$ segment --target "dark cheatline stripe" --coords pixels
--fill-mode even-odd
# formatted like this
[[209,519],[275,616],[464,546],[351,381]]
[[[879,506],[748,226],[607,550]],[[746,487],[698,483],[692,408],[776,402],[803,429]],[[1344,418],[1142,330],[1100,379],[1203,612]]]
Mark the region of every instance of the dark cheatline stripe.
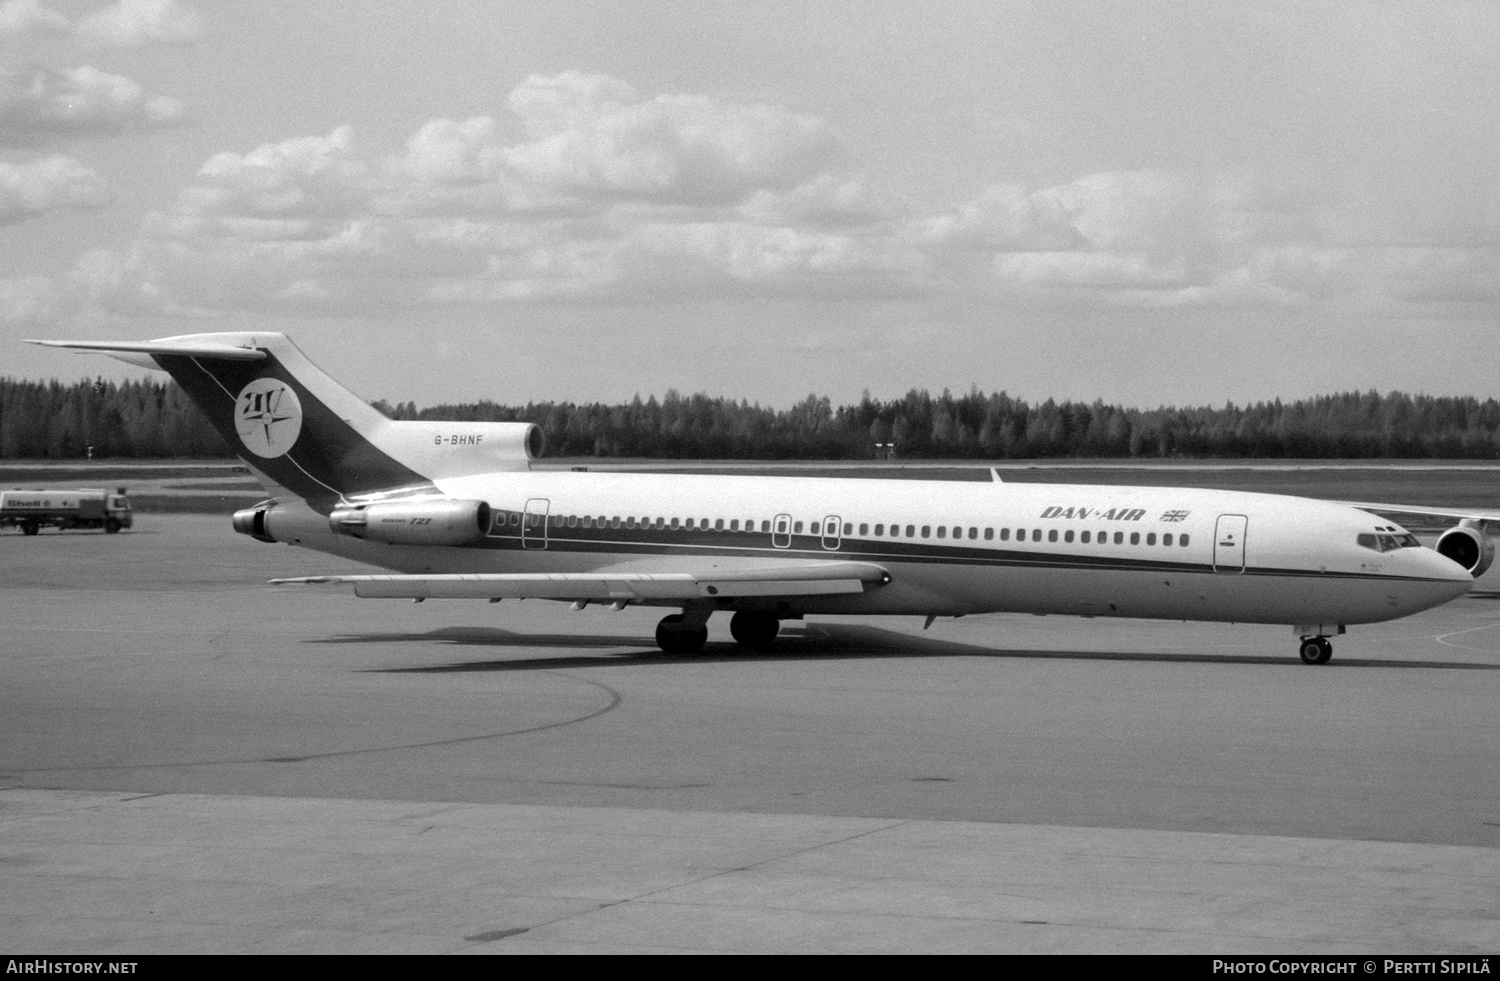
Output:
[[[1216,571],[1212,564],[1099,556],[990,550],[980,550],[902,543],[893,549],[890,542],[881,550],[842,547],[835,550],[822,549],[820,539],[796,535],[790,548],[772,548],[769,533],[753,533],[763,543],[730,545],[722,543],[677,542],[641,536],[629,539],[568,538],[549,528],[546,551],[589,554],[664,555],[714,557],[778,557],[801,560],[829,560],[954,565],[997,568],[1048,569],[1257,576],[1375,581],[1441,582],[1446,580],[1370,573],[1329,572],[1250,566],[1241,571]],[[508,535],[490,535],[479,548],[522,550],[521,537]],[[797,545],[797,536],[811,544]]]
[[[310,501],[428,482],[426,478],[388,456],[316,398],[269,352],[263,361],[236,361],[153,354],[158,364],[172,375],[203,412],[231,449],[275,482]],[[236,397],[247,383],[259,377],[272,377],[292,387],[302,404],[302,431],[290,452],[280,457],[262,458],[247,452],[236,431]]]

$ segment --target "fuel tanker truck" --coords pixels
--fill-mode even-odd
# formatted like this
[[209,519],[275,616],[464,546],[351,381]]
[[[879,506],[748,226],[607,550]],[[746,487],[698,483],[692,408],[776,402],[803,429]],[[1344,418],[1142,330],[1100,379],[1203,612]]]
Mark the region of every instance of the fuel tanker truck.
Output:
[[106,533],[113,534],[132,525],[132,511],[122,486],[114,492],[98,489],[54,490],[9,490],[0,492],[0,528],[19,526],[24,535],[36,535],[43,526],[52,526],[60,530],[76,528],[102,528]]

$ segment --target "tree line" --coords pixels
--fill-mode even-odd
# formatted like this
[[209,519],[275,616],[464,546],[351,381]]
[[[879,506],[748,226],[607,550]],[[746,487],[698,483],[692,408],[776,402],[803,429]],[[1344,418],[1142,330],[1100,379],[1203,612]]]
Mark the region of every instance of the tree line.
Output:
[[[596,456],[677,459],[874,459],[890,454],[897,458],[1013,459],[1075,457],[1153,458],[1176,457],[1257,458],[1500,458],[1500,404],[1496,400],[1370,392],[1216,407],[1135,409],[1102,403],[1047,400],[1037,403],[976,390],[959,396],[914,390],[899,398],[879,401],[866,393],[858,403],[834,407],[826,396],[812,395],[786,410],[700,394],[684,396],[674,391],[621,404],[545,402],[510,407],[489,401],[418,409],[413,402],[372,404],[392,419],[534,422],[544,430],[549,456]],[[77,459],[92,449],[94,457],[228,457],[231,451],[175,383],[148,379],[118,383],[97,378],[69,384],[0,379],[0,459]]]

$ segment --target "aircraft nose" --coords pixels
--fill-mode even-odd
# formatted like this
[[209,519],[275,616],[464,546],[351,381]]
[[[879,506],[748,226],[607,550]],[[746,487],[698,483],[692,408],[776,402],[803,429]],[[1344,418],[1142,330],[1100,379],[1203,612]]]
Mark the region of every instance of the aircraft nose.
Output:
[[1407,550],[1418,560],[1420,568],[1417,574],[1440,585],[1446,600],[1456,598],[1470,591],[1475,581],[1471,573],[1458,563],[1428,548]]

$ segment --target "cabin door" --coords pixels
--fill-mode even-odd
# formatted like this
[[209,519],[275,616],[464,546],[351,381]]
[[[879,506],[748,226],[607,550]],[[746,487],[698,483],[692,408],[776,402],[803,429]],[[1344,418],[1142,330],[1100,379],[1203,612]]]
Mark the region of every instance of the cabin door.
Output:
[[522,525],[522,537],[523,549],[547,549],[547,535],[548,515],[550,503],[548,499],[530,499],[526,502]]
[[841,517],[837,515],[828,515],[824,520],[822,532],[822,547],[829,550],[838,550],[841,545]]
[[791,516],[786,514],[780,514],[775,516],[773,523],[772,540],[773,546],[777,548],[788,548],[791,544]]
[[1214,568],[1216,572],[1233,573],[1243,572],[1245,567],[1245,541],[1247,525],[1247,517],[1242,515],[1220,515],[1217,521],[1214,544]]

